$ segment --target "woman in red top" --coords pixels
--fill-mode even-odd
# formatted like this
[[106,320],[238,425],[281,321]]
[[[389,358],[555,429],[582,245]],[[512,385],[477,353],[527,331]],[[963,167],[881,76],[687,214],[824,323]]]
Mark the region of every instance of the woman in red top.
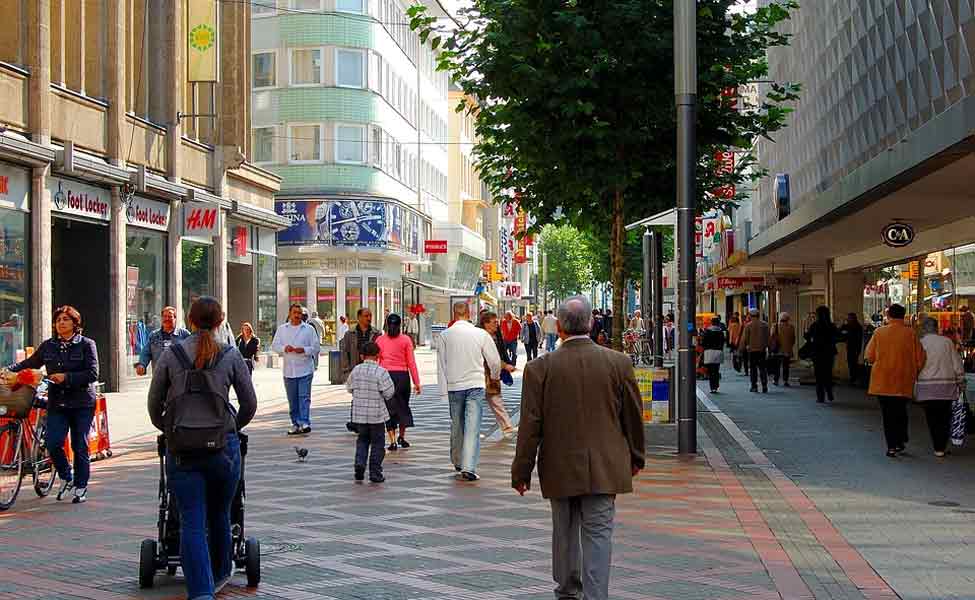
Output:
[[[409,403],[411,393],[410,386],[411,377],[413,384],[413,391],[418,395],[421,391],[420,382],[414,354],[413,342],[408,335],[401,335],[402,319],[398,314],[391,314],[386,318],[385,333],[376,340],[380,348],[379,365],[388,371],[395,385],[394,397],[386,404],[390,414],[390,419],[387,423],[387,434],[390,440],[389,451],[396,451],[397,447],[408,448],[411,446],[405,438],[406,429],[415,425]],[[397,439],[396,434],[397,427],[399,434]]]

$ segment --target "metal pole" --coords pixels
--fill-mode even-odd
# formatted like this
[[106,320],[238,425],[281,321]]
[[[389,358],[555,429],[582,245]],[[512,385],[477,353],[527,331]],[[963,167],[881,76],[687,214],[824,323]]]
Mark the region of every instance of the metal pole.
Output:
[[652,266],[652,305],[654,366],[662,369],[664,365],[663,348],[663,234],[659,232],[652,233],[650,253]]
[[548,291],[547,258],[547,252],[542,251],[542,276],[544,292],[543,295],[543,310],[547,313],[548,307]]
[[695,350],[692,344],[692,335],[696,325],[696,249],[694,233],[696,210],[695,187],[695,170],[697,153],[695,124],[697,95],[696,22],[696,0],[675,0],[675,96],[677,111],[677,193],[678,225],[680,242],[679,279],[681,312],[678,324],[678,360],[680,364],[678,389],[678,448],[680,454],[695,454],[697,450],[696,429],[696,389]]

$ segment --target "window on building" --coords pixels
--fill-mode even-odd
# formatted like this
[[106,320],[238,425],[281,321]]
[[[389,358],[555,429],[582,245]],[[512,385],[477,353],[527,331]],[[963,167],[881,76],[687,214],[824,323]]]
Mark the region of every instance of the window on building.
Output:
[[308,292],[307,279],[304,277],[292,277],[288,279],[288,285],[289,295],[288,300],[289,306],[292,304],[298,304],[307,308]]
[[367,290],[367,305],[372,313],[375,320],[379,314],[378,305],[378,278],[374,277],[370,277],[366,280],[368,281]]
[[276,56],[274,52],[263,52],[252,55],[252,67],[253,87],[257,89],[274,87],[276,84],[276,75],[275,71],[276,65]]
[[262,345],[265,350],[269,347],[278,323],[277,318],[277,294],[276,261],[275,256],[261,253],[257,255],[257,317],[254,323],[255,334],[262,340]]
[[354,322],[357,311],[363,306],[362,299],[362,284],[363,282],[362,277],[346,277],[346,291],[345,289],[346,310],[345,314],[350,322]]
[[365,87],[365,52],[360,50],[336,49],[336,85],[343,87],[361,88]]
[[336,125],[336,161],[342,163],[361,163],[365,162],[365,127],[356,125],[342,125]]
[[397,178],[401,177],[402,173],[402,148],[400,143],[396,142],[394,146],[393,166],[395,174]]
[[269,163],[274,161],[274,127],[264,127],[253,129],[253,159],[255,163]]
[[382,137],[382,130],[377,127],[372,127],[371,132],[370,160],[373,165],[377,167],[381,167]]
[[323,161],[322,148],[322,127],[317,124],[302,124],[289,126],[289,161],[293,163],[311,163]]
[[337,316],[336,312],[337,306],[337,281],[335,277],[318,277],[316,283],[316,309],[320,319],[324,322],[325,328],[324,343],[329,346],[336,346],[338,341],[336,338]]
[[317,48],[313,49],[293,49],[291,52],[291,85],[320,85],[323,80],[322,68],[323,64],[322,59],[322,49]]
[[322,12],[322,0],[291,0],[291,8],[300,11],[311,11]]
[[336,0],[336,10],[342,12],[363,13],[363,0]]
[[276,13],[276,0],[252,0],[251,7],[252,5],[252,16],[256,17],[272,15]]

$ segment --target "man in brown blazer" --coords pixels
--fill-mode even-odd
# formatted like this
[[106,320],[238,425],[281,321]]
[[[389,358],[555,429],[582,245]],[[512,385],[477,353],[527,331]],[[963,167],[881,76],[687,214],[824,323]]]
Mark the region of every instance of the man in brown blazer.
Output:
[[537,455],[542,496],[551,501],[553,524],[553,578],[557,584],[556,597],[562,599],[604,600],[608,597],[615,495],[632,492],[632,478],[645,466],[645,446],[641,396],[630,359],[626,355],[598,346],[588,336],[592,323],[592,309],[588,300],[580,296],[568,299],[558,309],[558,334],[562,341],[560,348],[529,363],[524,371],[520,425],[516,454],[512,467],[512,486],[522,495],[528,490]]

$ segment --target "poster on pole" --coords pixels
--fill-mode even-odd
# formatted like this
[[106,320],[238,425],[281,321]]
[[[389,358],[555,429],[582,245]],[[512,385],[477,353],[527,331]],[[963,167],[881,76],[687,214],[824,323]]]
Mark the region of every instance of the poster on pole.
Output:
[[218,57],[219,53],[218,36],[217,0],[187,0],[187,19],[186,26],[187,36],[187,56],[188,82],[218,82]]

